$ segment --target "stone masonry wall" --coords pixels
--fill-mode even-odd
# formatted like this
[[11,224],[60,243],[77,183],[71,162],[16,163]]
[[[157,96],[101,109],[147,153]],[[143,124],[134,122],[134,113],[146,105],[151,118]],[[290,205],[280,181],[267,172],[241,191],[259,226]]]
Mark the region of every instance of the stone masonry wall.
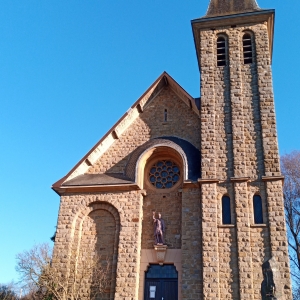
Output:
[[81,238],[79,250],[79,269],[82,265],[84,269],[84,261],[86,260],[86,256],[92,256],[96,252],[101,258],[101,263],[104,268],[108,262],[109,270],[108,279],[112,281],[112,285],[106,288],[105,294],[102,296],[103,300],[114,298],[116,273],[116,263],[114,263],[114,258],[117,254],[116,252],[118,245],[115,245],[116,241],[118,244],[119,232],[116,227],[117,225],[114,217],[107,209],[98,209],[92,211],[83,221],[81,233]]
[[[227,186],[229,192],[223,191],[219,196],[229,193],[233,206],[232,226],[222,226],[216,231],[219,222],[215,213],[221,213],[218,204],[216,188],[213,183],[202,185],[202,231],[203,259],[203,295],[205,299],[260,299],[260,288],[263,278],[261,270],[262,263],[274,256],[281,266],[280,270],[284,287],[285,299],[291,299],[288,257],[286,243],[286,234],[284,220],[281,183],[271,177],[263,183],[262,176],[280,176],[275,117],[269,49],[269,39],[266,24],[248,24],[244,26],[228,27],[200,31],[201,53],[200,57],[201,73],[201,135],[202,179],[219,179],[218,189]],[[229,59],[227,67],[216,67],[216,39],[219,34],[228,35]],[[253,32],[254,62],[250,65],[244,65],[243,56],[242,38],[245,31]],[[253,213],[253,195],[260,194],[263,200],[264,224],[254,224]],[[231,261],[229,248],[236,250],[237,262]],[[215,237],[220,241],[215,245]],[[231,275],[234,280],[227,280]]]
[[238,269],[237,256],[237,247],[236,228],[228,227],[220,227],[218,230],[219,268],[219,275],[220,295],[221,295],[220,299],[239,299]]
[[[234,198],[234,189],[232,183],[221,183],[217,185],[217,213],[218,235],[219,268],[220,294],[221,295],[220,299],[239,299],[239,282],[238,259],[237,255],[238,251],[237,245],[236,218]],[[222,197],[227,195],[230,199],[231,221],[232,224],[228,224],[224,225],[222,218]]]
[[[264,174],[264,160],[262,144],[262,135],[261,120],[259,104],[258,84],[257,79],[257,71],[256,64],[254,63],[249,65],[242,65],[241,70],[241,74],[243,85],[243,101],[244,121],[245,153],[245,157],[244,161],[246,169],[246,177],[250,177],[256,179],[260,177]],[[253,52],[255,55],[255,46]],[[254,62],[256,59],[254,56]]]
[[[211,183],[209,184],[202,184],[201,189],[201,198],[202,220],[202,247],[203,279],[203,299],[221,299],[220,296],[219,281],[220,283],[219,268],[219,251],[217,219],[217,206],[218,202],[217,197],[216,183]],[[228,274],[230,271],[228,269]]]
[[[199,118],[173,91],[169,88],[165,88],[151,101],[145,106],[144,110],[128,129],[124,132],[122,136],[117,139],[111,147],[94,165],[89,168],[88,173],[92,174],[99,173],[123,173],[131,153],[139,146],[145,143],[150,139],[163,136],[175,136],[186,140],[193,144],[198,149],[200,149],[200,136],[194,133],[200,131],[200,123]],[[166,108],[168,113],[168,118],[166,122],[164,120],[164,112]]]
[[202,250],[201,223],[201,214],[200,189],[184,188],[182,192],[182,299],[189,300],[195,299],[199,300],[203,299],[203,279],[202,258],[203,254]]
[[215,138],[216,172],[216,178],[228,178],[233,177],[233,151],[232,128],[232,116],[230,94],[230,75],[228,66],[221,67],[215,68],[214,78],[215,94],[215,115],[216,113],[215,132],[217,133]]
[[282,287],[278,287],[278,292],[282,293],[282,297],[278,297],[278,299],[292,299],[291,292],[291,286],[289,268],[289,259],[287,243],[286,234],[286,227],[285,223],[283,202],[282,187],[282,180],[272,181],[266,182],[266,188],[268,200],[268,207],[269,227],[270,233],[271,255],[276,257],[279,266],[282,283]]
[[[93,211],[99,209],[98,205],[105,205],[102,209],[106,210],[114,216],[115,220],[119,219],[120,226],[116,225],[116,235],[119,229],[118,244],[113,261],[116,260],[116,272],[117,274],[114,300],[133,300],[137,299],[138,288],[139,284],[139,277],[141,238],[142,200],[142,195],[136,191],[133,192],[113,193],[66,195],[61,197],[61,201],[53,259],[53,266],[65,272],[68,265],[66,259],[73,254],[74,249],[80,250],[78,242],[83,234],[83,242],[85,238],[83,230],[82,221],[86,219],[91,212],[94,215]],[[101,230],[97,233],[96,242],[101,236]],[[68,255],[61,257],[59,253],[68,253]],[[91,244],[95,239],[95,235],[91,237]],[[87,221],[87,226],[91,222]],[[116,245],[116,239],[114,244]]]
[[265,24],[258,24],[250,28],[255,32],[257,62],[257,71],[258,89],[260,100],[260,106],[261,122],[263,141],[264,162],[265,174],[267,176],[275,176],[280,175],[280,163],[278,147],[274,101],[273,87],[272,82],[272,74],[269,44],[269,39],[266,22]]
[[250,220],[252,216],[249,209],[248,200],[249,195],[248,194],[247,182],[236,182],[234,187],[235,191],[235,202],[237,222],[236,223],[237,230],[238,252],[239,280],[240,299],[253,299],[254,290],[253,287],[253,275],[252,253],[255,249],[251,248],[250,224]]
[[[224,136],[223,125],[220,120],[220,126],[217,125],[219,119],[216,109],[218,101],[216,95],[216,89],[218,92],[218,85],[215,86],[215,73],[216,55],[215,51],[216,45],[216,37],[209,32],[201,32],[201,48],[202,52],[200,66],[201,64],[201,169],[202,179],[216,179],[218,158],[216,153],[221,150],[216,147],[217,136]],[[201,202],[202,254],[203,300],[214,299],[220,299],[219,280],[219,264],[218,241],[217,214],[217,194],[216,183],[210,182],[201,185]],[[224,91],[220,90],[220,101],[224,101]],[[221,83],[221,87],[224,87],[224,83]],[[218,113],[221,114],[222,107]],[[220,132],[216,131],[220,128]],[[221,169],[224,162],[222,162]]]

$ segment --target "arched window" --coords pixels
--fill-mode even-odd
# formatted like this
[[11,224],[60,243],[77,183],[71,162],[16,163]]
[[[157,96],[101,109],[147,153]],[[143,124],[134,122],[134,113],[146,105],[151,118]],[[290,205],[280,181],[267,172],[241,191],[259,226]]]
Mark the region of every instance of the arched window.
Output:
[[227,64],[227,42],[225,38],[226,37],[220,36],[217,40],[217,66],[226,66]]
[[254,223],[257,224],[263,224],[263,216],[262,205],[262,201],[261,196],[257,195],[254,195],[253,199],[253,203],[254,219]]
[[244,64],[251,64],[253,61],[253,52],[252,37],[249,33],[245,33],[243,37],[243,48]]
[[230,198],[227,196],[223,196],[222,199],[222,223],[225,224],[231,224],[231,215]]

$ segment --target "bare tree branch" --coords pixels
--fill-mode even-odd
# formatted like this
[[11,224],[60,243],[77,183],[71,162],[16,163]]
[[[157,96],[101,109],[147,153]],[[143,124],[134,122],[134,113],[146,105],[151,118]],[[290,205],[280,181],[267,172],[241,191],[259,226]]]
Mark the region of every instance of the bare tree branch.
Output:
[[107,259],[103,259],[95,254],[90,254],[86,253],[79,261],[76,257],[69,257],[69,267],[67,271],[58,270],[53,267],[51,262],[52,254],[52,250],[47,243],[35,246],[30,250],[17,255],[17,266],[16,268],[20,275],[25,288],[30,292],[34,289],[45,297],[51,295],[48,299],[59,300],[81,300],[86,299],[93,300],[105,292],[110,285],[109,277],[110,267]]
[[281,157],[281,169],[282,173],[285,177],[284,188],[283,186],[284,203],[286,219],[287,228],[288,232],[288,240],[290,256],[291,268],[291,275],[293,279],[294,285],[294,299],[300,299],[300,151],[295,151]]

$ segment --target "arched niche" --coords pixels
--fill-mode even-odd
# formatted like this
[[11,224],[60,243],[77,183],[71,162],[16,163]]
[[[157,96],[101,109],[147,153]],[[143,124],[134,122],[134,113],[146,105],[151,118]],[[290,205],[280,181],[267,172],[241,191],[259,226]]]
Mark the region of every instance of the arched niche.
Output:
[[120,218],[117,209],[108,203],[94,202],[89,205],[85,212],[85,216],[82,221],[81,230],[79,238],[78,251],[78,267],[80,267],[81,262],[84,262],[88,257],[92,257],[96,255],[100,258],[99,267],[105,268],[108,265],[108,271],[107,278],[110,283],[105,289],[105,293],[101,295],[101,299],[106,300],[110,300],[114,299],[116,280],[117,263],[118,255],[118,250],[120,227]]
[[152,139],[140,146],[132,152],[126,166],[125,171],[125,175],[133,181],[139,184],[142,189],[143,185],[144,175],[143,173],[145,166],[149,158],[163,147],[169,148],[168,151],[176,154],[182,162],[183,169],[183,180],[189,180],[196,181],[201,175],[201,155],[199,150],[193,145],[189,142],[180,138],[171,136],[166,136]]
[[[160,212],[165,224],[164,240],[169,249],[181,249],[181,239],[182,201],[182,196],[181,192],[182,184],[186,177],[187,164],[185,155],[172,148],[164,146],[159,146],[146,150],[140,157],[138,161],[138,169],[137,176],[139,184],[146,191],[146,195],[143,200],[142,242],[142,249],[153,249],[154,242],[153,221],[153,211],[156,211],[156,218]],[[174,172],[178,178],[171,187],[158,187],[151,182],[151,178],[153,174],[151,170],[159,163],[171,163],[171,166],[164,165],[165,169],[170,168],[177,168],[179,172]],[[161,167],[160,174],[167,171]],[[170,175],[170,173],[165,178],[161,177],[161,181]]]
[[164,146],[157,146],[159,147],[154,147],[143,153],[138,161],[137,168],[137,176],[136,174],[138,184],[145,189],[157,189],[151,183],[150,178],[154,175],[153,173],[151,177],[151,168],[156,167],[161,176],[161,169],[157,163],[161,163],[165,166],[161,166],[167,170],[171,168],[173,169],[177,168],[179,171],[170,175],[179,177],[173,182],[172,186],[164,185],[163,183],[163,187],[158,189],[162,191],[164,190],[167,192],[177,186],[177,187],[186,179],[188,163],[184,154],[177,151],[173,148]]
[[136,181],[141,188],[144,188],[145,182],[145,172],[150,165],[156,161],[161,160],[171,160],[175,162],[179,166],[181,170],[181,176],[182,180],[186,180],[188,173],[188,161],[186,155],[183,150],[178,147],[173,147],[170,145],[159,144],[145,150],[139,157],[136,164],[135,173]]

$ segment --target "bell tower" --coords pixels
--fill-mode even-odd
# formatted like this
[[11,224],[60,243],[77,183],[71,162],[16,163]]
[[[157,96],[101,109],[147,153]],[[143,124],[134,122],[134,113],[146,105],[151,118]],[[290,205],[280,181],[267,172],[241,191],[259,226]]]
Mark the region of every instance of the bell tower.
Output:
[[[263,276],[262,265],[269,261],[273,262],[272,274],[276,291],[276,299],[292,299],[289,270],[289,260],[286,236],[282,190],[283,178],[280,171],[271,69],[275,10],[271,9],[260,9],[255,0],[210,0],[206,16],[192,21],[192,26],[197,56],[201,77],[201,177],[199,181],[201,192],[203,271],[203,299],[261,299],[261,294],[267,293],[266,280]],[[230,214],[229,222],[224,220],[225,213]]]

